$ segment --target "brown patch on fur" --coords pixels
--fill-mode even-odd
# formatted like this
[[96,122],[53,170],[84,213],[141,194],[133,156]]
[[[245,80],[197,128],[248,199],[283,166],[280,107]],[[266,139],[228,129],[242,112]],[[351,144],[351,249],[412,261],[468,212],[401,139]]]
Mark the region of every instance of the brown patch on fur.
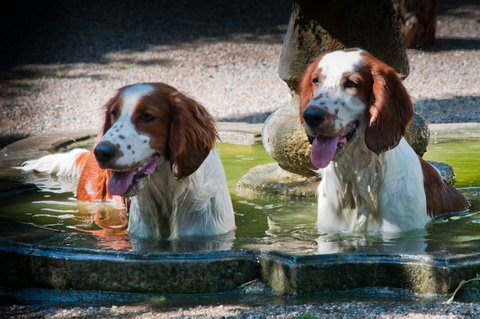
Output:
[[314,76],[319,77],[319,82],[321,82],[321,70],[318,69],[318,65],[322,57],[323,56],[318,56],[313,59],[311,64],[308,66],[303,75],[299,85],[298,92],[300,100],[299,115],[300,122],[303,123],[303,114],[306,106],[312,98],[317,87],[313,85],[312,80]]
[[[354,95],[358,97],[362,102],[368,105],[371,97],[373,80],[372,76],[369,70],[367,70],[364,68],[359,68],[358,70],[352,73],[348,72],[349,73],[343,73],[341,79],[341,86],[347,94]],[[357,83],[357,87],[344,87],[347,80],[353,81],[353,82]]]
[[210,150],[214,147],[218,136],[214,120],[204,107],[197,102],[179,92],[175,92],[170,98],[172,108],[171,115],[169,146],[170,155],[170,159],[174,176],[179,179],[183,178],[195,172],[209,154]]
[[450,185],[443,179],[435,168],[423,159],[419,158],[420,160],[424,178],[424,185],[427,202],[427,211],[429,216],[432,217],[443,213],[458,212],[469,209],[470,204],[466,198],[454,187]]
[[[77,186],[77,200],[82,201],[94,201],[111,199],[112,197],[108,190],[107,185],[109,178],[111,175],[111,171],[100,168],[92,150],[88,153],[86,153],[76,159],[77,163],[81,169],[81,174]],[[104,122],[101,133],[95,145],[98,143],[99,138],[105,134],[111,127],[114,121],[112,117],[112,112],[119,114],[120,90],[117,90],[117,93],[107,101],[103,107],[104,109]]]
[[111,170],[104,170],[99,167],[92,150],[91,152],[85,153],[85,157],[77,160],[84,161],[84,164],[81,175],[78,182],[77,189],[77,200],[84,201],[90,201],[111,199],[111,194],[108,192],[107,187],[108,180],[111,174]]
[[378,154],[397,146],[405,132],[406,128],[413,119],[413,107],[409,96],[398,75],[394,69],[367,53],[364,53],[365,66],[369,69],[372,75],[373,79],[372,93],[370,101],[370,107],[368,115],[368,123],[365,134],[365,141],[368,148]]
[[[170,133],[170,127],[172,108],[170,98],[170,94],[177,92],[176,88],[160,83],[151,83],[150,85],[154,86],[155,90],[149,94],[142,97],[138,102],[132,115],[131,119],[136,129],[137,130],[149,136],[149,146],[167,158],[169,158],[168,142]],[[147,121],[143,120],[145,115],[151,115],[151,120]]]
[[107,101],[103,107],[105,116],[104,117],[104,123],[102,129],[101,135],[103,136],[111,127],[113,125],[114,119],[112,119],[112,112],[116,112],[118,115],[120,112],[119,108],[120,98],[120,88],[114,96]]

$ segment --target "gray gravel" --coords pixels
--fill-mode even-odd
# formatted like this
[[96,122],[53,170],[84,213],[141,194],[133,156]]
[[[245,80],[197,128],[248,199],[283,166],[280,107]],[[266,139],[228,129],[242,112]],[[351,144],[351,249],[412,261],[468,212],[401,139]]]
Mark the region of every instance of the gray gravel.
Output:
[[[202,102],[218,120],[262,122],[268,114],[289,100],[288,87],[277,77],[277,65],[291,5],[290,0],[210,1],[139,1],[126,3],[111,1],[55,1],[28,4],[30,10],[24,10],[25,3],[21,1],[0,12],[1,27],[0,66],[0,146],[22,136],[67,129],[98,128],[101,122],[101,106],[118,87],[135,82],[162,81],[169,83]],[[411,70],[405,84],[415,102],[416,110],[432,123],[480,122],[480,4],[473,0],[443,0],[440,5],[436,46],[428,51],[408,50]],[[176,317],[232,317],[255,318],[265,317],[388,318],[474,318],[480,311],[479,303],[444,303],[444,297],[414,302],[387,302],[361,301],[292,305],[273,304],[260,306],[232,305],[210,305],[171,309],[153,308],[149,306],[100,306],[84,307],[6,304],[0,307],[0,315],[16,318],[45,317],[56,318],[85,317],[153,318]]]
[[424,51],[408,50],[410,66],[410,74],[405,81],[405,85],[413,99],[416,111],[423,115],[430,123],[475,122],[480,122],[480,1],[451,1],[440,1],[440,11],[437,22],[436,42],[433,49]]
[[0,308],[5,316],[12,318],[29,318],[33,317],[42,318],[162,318],[306,318],[344,318],[348,319],[357,318],[425,318],[433,319],[448,318],[478,318],[480,308],[479,304],[464,304],[456,303],[446,304],[438,302],[421,302],[417,303],[361,301],[353,301],[349,302],[336,302],[320,304],[288,305],[277,304],[262,306],[228,305],[198,306],[171,309],[154,306],[135,305],[127,306],[90,306],[80,307],[32,306],[18,305]]
[[[31,13],[22,18],[10,15],[3,17],[23,24],[16,32],[4,27],[3,41],[10,41],[0,51],[3,63],[0,67],[0,136],[36,134],[58,130],[86,128],[98,129],[102,120],[101,107],[117,87],[136,82],[161,81],[169,83],[202,102],[219,121],[235,121],[262,122],[269,113],[286,103],[290,97],[288,87],[277,77],[277,64],[289,15],[290,1],[240,1],[230,5],[218,0],[200,4],[192,8],[189,1],[173,2],[165,1],[153,2],[143,1],[140,5],[124,4],[117,6],[108,1],[83,6],[81,1],[73,2],[51,1],[56,5],[36,7],[37,15]],[[411,72],[405,83],[415,103],[417,111],[433,123],[464,122],[478,122],[480,118],[480,78],[477,71],[480,61],[480,6],[469,0],[458,1],[442,1],[438,24],[438,41],[433,49],[423,51],[408,50]],[[23,12],[19,5],[10,12]]]

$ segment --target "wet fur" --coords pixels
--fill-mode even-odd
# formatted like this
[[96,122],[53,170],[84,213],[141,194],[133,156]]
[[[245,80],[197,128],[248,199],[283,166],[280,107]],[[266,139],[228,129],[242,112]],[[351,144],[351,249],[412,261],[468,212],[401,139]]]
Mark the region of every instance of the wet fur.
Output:
[[[357,131],[357,136],[345,146],[341,153],[323,170],[323,178],[318,189],[318,226],[323,229],[361,231],[369,230],[392,231],[400,231],[423,227],[431,217],[444,213],[462,211],[469,208],[469,203],[462,194],[443,180],[435,168],[417,156],[402,136],[413,117],[413,108],[410,98],[397,73],[389,66],[364,51],[358,50],[348,50],[353,54],[358,54],[360,63],[355,71],[364,77],[364,83],[372,83],[370,90],[370,97],[365,105],[364,115],[358,119],[361,124]],[[302,77],[298,91],[300,99],[299,112],[301,122],[306,125],[303,120],[303,112],[315,98],[318,89],[312,82],[312,73],[320,71],[320,80],[329,74],[323,74],[320,64],[324,56],[314,58]],[[315,128],[308,128],[307,132],[315,131]],[[308,136],[311,141],[314,136]]]

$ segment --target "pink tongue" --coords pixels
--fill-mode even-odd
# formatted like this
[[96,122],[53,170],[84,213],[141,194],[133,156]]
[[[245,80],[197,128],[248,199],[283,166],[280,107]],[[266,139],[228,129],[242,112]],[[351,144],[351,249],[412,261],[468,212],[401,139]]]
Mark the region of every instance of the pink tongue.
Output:
[[334,156],[337,148],[337,144],[340,137],[324,137],[316,136],[312,144],[311,151],[311,162],[315,168],[324,168],[330,163]]
[[130,170],[132,171],[120,172],[114,171],[111,176],[108,182],[108,191],[113,195],[123,196],[125,194],[129,187],[132,182],[134,174],[135,174],[135,170]]

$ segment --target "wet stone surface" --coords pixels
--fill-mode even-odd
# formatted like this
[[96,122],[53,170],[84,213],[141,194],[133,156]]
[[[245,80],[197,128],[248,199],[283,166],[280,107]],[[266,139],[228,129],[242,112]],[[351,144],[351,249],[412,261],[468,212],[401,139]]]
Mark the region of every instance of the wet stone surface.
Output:
[[59,237],[68,237],[69,234],[37,229],[31,226],[11,222],[1,219],[0,258],[2,259],[0,285],[11,287],[46,287],[52,289],[100,290],[106,291],[185,293],[224,291],[233,289],[258,277],[258,266],[251,252],[247,251],[182,253],[166,253],[162,254],[75,248],[60,246],[40,244]]

